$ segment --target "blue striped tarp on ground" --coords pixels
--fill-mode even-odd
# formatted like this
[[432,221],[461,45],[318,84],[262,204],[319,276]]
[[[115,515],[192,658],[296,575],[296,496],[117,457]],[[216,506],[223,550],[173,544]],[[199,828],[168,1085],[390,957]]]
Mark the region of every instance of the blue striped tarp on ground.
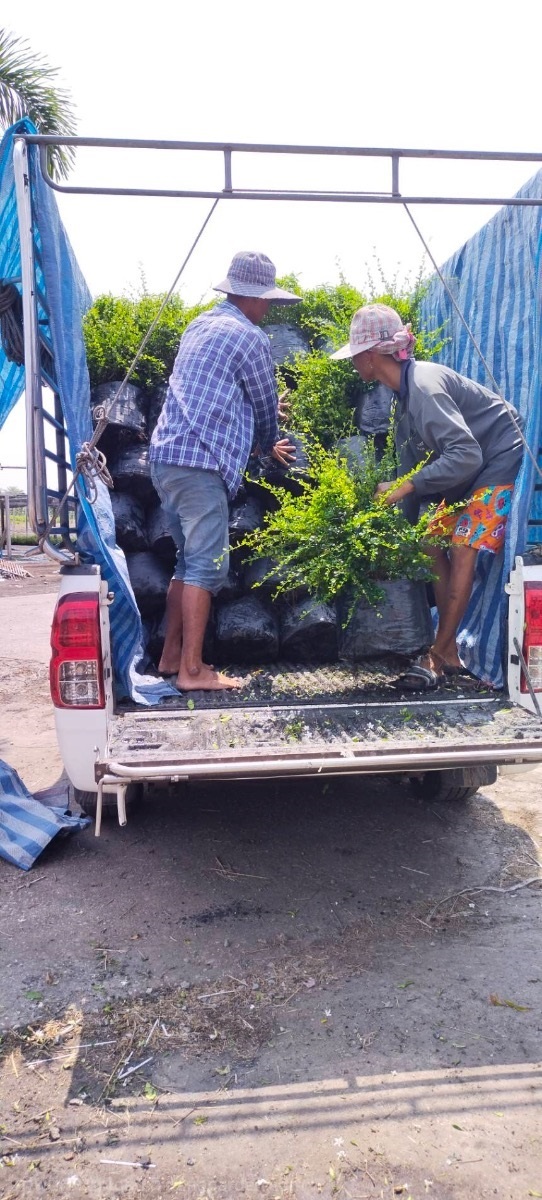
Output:
[[90,825],[90,818],[70,815],[63,808],[47,806],[30,793],[15,770],[0,759],[0,856],[9,862],[25,870],[29,870],[43,850],[58,833],[83,829]]
[[[540,207],[504,207],[440,269],[506,398],[521,412],[525,422],[525,437],[536,454],[540,445],[541,401],[540,391],[542,340],[541,334],[542,300],[540,269],[542,243],[542,215]],[[508,605],[504,587],[516,555],[521,553],[528,540],[541,540],[542,531],[528,525],[529,517],[538,517],[542,511],[540,493],[534,493],[535,470],[526,455],[515,488],[504,553],[496,556],[480,552],[472,597],[459,637],[463,660],[474,673],[500,687],[503,683],[503,639]],[[490,388],[494,387],[445,290],[438,276],[433,277],[423,303],[422,320],[428,330],[444,325],[444,332],[450,339],[439,356],[441,361]],[[542,197],[542,170],[525,184],[517,196],[536,198]]]

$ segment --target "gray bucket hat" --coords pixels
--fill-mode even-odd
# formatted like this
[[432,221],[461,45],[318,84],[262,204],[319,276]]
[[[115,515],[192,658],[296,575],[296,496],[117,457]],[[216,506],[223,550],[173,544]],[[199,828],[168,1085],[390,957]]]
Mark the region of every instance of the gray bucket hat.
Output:
[[230,265],[227,277],[212,289],[229,294],[247,297],[256,297],[268,300],[274,303],[287,304],[299,303],[302,298],[275,285],[276,273],[275,266],[266,255],[255,252],[238,252],[234,257]]

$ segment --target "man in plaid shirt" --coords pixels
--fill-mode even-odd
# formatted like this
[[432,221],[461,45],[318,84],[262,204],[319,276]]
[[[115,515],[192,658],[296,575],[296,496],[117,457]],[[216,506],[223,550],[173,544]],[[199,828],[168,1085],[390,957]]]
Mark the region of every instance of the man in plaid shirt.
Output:
[[234,688],[243,681],[225,676],[202,662],[202,647],[213,595],[221,589],[228,575],[228,499],[234,499],[250,456],[256,446],[287,466],[296,456],[287,438],[279,439],[277,394],[269,338],[258,326],[272,303],[291,304],[301,298],[276,286],[274,264],[263,254],[243,251],[234,256],[227,277],[214,290],[226,293],[226,301],[193,320],[182,336],[164,406],[152,438],[150,452],[153,481],[169,519],[171,532],[177,547],[177,565],[167,596],[165,640],[159,669],[163,675],[176,675],[179,690]]

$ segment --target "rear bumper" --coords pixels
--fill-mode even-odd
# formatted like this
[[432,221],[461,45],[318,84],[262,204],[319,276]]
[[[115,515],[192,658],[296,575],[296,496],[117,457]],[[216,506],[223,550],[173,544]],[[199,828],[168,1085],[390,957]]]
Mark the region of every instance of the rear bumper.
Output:
[[403,747],[399,750],[369,752],[365,749],[345,748],[339,753],[328,748],[316,749],[309,754],[299,753],[235,754],[207,759],[188,756],[162,762],[125,759],[121,761],[109,759],[97,763],[95,769],[96,782],[106,783],[148,781],[177,781],[193,779],[236,779],[323,775],[391,773],[417,774],[427,771],[481,764],[510,765],[536,765],[542,763],[542,742],[520,742],[497,746],[491,743],[475,747],[464,745],[455,747],[414,749]]

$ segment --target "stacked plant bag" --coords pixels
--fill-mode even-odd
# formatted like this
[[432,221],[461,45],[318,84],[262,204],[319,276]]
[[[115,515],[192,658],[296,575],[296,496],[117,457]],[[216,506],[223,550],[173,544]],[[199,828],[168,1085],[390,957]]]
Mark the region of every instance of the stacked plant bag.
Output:
[[161,616],[165,606],[167,592],[172,573],[160,559],[150,551],[132,552],[126,552],[126,557],[130,578],[138,606],[142,616],[155,618]]
[[274,365],[279,367],[286,382],[290,385],[293,380],[290,368],[295,364],[296,359],[306,357],[310,350],[309,337],[294,325],[286,323],[282,324],[269,324],[263,327],[271,342],[271,352]]
[[116,490],[136,495],[145,505],[155,503],[156,493],[152,483],[148,446],[140,444],[121,446],[117,451],[113,451],[108,458],[108,466]]
[[341,660],[358,662],[387,654],[410,656],[428,647],[433,639],[433,629],[425,584],[419,581],[397,580],[380,583],[385,597],[378,609],[360,600],[352,606],[352,597],[340,597],[337,606],[338,613],[339,655]]
[[362,441],[370,437],[374,439],[377,458],[382,458],[390,429],[390,424],[394,395],[392,389],[381,383],[377,383],[374,387],[362,394],[354,409],[354,425],[359,430]]
[[389,430],[394,394],[393,390],[382,383],[378,383],[361,396],[356,406],[354,419],[357,428],[366,436],[382,435],[386,437]]
[[131,495],[127,492],[122,492],[112,489],[110,494],[115,526],[117,543],[127,552],[138,551],[144,551],[148,549],[146,512],[143,505],[135,495]]
[[275,661],[279,655],[279,627],[278,618],[271,605],[267,605],[251,595],[247,595],[222,605],[218,604],[216,613],[215,656],[221,664],[232,662],[257,664]]
[[285,659],[292,662],[321,663],[336,661],[338,653],[338,636],[337,613],[334,606],[318,603],[315,599],[308,598],[283,606],[280,619],[280,637],[282,653]]
[[160,416],[168,391],[168,384],[161,384],[150,393],[148,411],[148,433],[150,439]]
[[145,441],[147,437],[147,422],[149,402],[142,390],[129,383],[123,385],[122,380],[98,385],[91,390],[91,408],[94,425],[104,415],[110,424],[106,432],[111,435],[111,442],[114,447],[140,440]]
[[171,533],[171,527],[170,522],[160,502],[148,508],[146,521],[147,539],[150,550],[162,561],[172,569],[176,556],[176,545]]
[[[160,661],[166,632],[166,617],[165,608],[162,614],[149,621],[143,623],[146,636],[146,647],[148,655],[153,666],[157,667]],[[216,657],[215,652],[215,622],[214,613],[212,613],[207,626],[203,646],[203,661],[207,663],[214,663]]]
[[148,424],[149,398],[141,389],[127,383],[118,396],[122,384],[120,380],[94,387],[91,392],[91,409],[94,426],[104,414],[109,422],[98,443],[98,448],[106,455],[108,468],[114,483],[111,498],[117,542],[125,552],[132,586],[143,618],[155,619],[157,614],[163,610],[170,575],[158,556],[150,548],[148,529],[149,513],[159,502],[151,480],[148,453]]

